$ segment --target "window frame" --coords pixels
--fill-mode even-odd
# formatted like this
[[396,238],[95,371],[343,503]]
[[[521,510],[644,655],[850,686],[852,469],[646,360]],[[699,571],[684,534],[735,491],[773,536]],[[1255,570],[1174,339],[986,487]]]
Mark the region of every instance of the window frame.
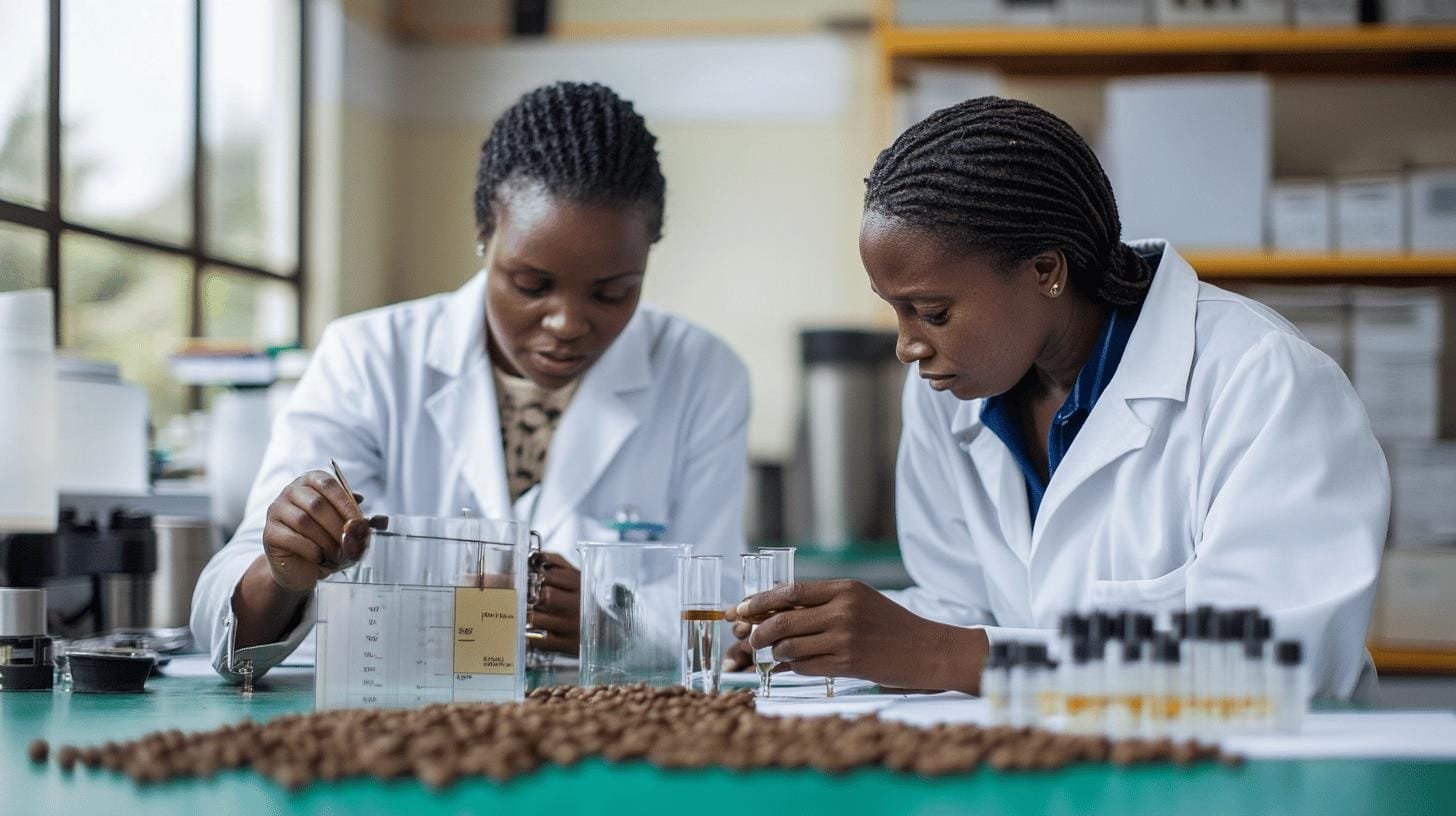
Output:
[[[191,337],[204,337],[202,286],[207,269],[285,283],[294,289],[297,306],[295,321],[299,342],[303,341],[306,317],[308,192],[309,23],[308,0],[294,0],[298,10],[298,70],[297,211],[296,260],[290,272],[278,272],[207,251],[206,153],[204,139],[204,69],[205,63],[204,0],[193,0],[192,63],[193,101],[190,141],[193,154],[190,199],[191,234],[188,243],[178,244],[102,228],[62,217],[61,196],[63,173],[61,147],[62,0],[49,0],[49,30],[46,113],[46,207],[41,209],[0,197],[0,221],[43,231],[47,238],[45,267],[46,285],[53,291],[55,338],[59,344],[66,315],[62,311],[61,244],[63,234],[86,235],[134,248],[150,250],[189,260],[191,289],[188,325]],[[192,389],[193,406],[200,403],[199,389]]]

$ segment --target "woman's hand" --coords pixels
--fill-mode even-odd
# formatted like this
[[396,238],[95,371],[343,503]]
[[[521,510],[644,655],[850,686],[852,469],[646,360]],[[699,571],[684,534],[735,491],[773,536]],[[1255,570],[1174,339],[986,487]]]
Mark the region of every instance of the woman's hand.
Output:
[[319,580],[359,560],[368,544],[370,523],[357,508],[364,497],[348,493],[331,474],[315,470],[298,477],[284,489],[267,510],[263,536],[263,553],[248,567],[233,593],[232,604],[237,626],[234,636],[235,649],[274,642],[296,624],[306,599]]
[[984,631],[941,624],[919,617],[865,584],[850,579],[789,584],[749,598],[727,613],[737,626],[758,620],[747,645],[751,648],[773,647],[774,659],[799,674],[815,676],[843,676],[867,679],[882,685],[907,688],[960,690],[975,694],[979,689],[979,676],[989,645]]
[[319,580],[356,562],[362,555],[369,539],[369,523],[357,507],[362,497],[350,495],[332,475],[315,469],[292,481],[269,506],[263,533],[264,554],[272,580],[285,590],[296,594],[310,592]]
[[546,631],[546,638],[529,642],[532,647],[548,651],[577,655],[579,650],[580,604],[581,572],[557,553],[547,553],[542,556],[544,563],[544,582],[535,605],[528,610],[528,627]]
[[748,645],[748,639],[753,628],[748,622],[734,619],[734,609],[729,609],[727,613],[728,619],[732,620],[732,632],[735,639],[725,652],[722,671],[744,671],[753,666],[753,651]]

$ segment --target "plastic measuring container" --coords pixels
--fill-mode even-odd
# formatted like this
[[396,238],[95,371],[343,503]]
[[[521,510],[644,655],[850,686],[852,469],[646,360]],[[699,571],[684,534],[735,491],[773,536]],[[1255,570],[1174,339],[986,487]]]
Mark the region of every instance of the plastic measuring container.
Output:
[[458,701],[507,701],[524,699],[524,639],[529,532],[521,523],[470,517],[457,518],[390,516],[386,529],[374,531],[361,561],[317,584],[315,708],[413,707]]

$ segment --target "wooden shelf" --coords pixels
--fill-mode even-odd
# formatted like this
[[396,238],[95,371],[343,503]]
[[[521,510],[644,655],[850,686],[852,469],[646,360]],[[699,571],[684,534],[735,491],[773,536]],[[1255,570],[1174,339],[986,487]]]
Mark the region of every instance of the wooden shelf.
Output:
[[1260,70],[1283,73],[1456,73],[1456,26],[1396,27],[1369,25],[1344,29],[1248,28],[905,28],[886,26],[875,29],[882,54],[894,64],[907,59],[934,59],[989,63],[1011,73],[1138,73],[1150,71],[1197,71]]
[[1417,650],[1405,648],[1392,648],[1374,642],[1367,644],[1378,671],[1385,672],[1456,674],[1456,651]]
[[1456,280],[1456,254],[1366,255],[1337,255],[1260,252],[1190,252],[1182,253],[1202,278],[1306,278],[1341,279],[1399,278],[1427,278]]

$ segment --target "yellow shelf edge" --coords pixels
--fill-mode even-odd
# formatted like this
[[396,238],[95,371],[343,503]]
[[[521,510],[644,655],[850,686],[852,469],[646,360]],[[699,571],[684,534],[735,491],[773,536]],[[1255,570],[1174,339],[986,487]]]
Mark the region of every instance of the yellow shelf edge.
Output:
[[1267,252],[1207,252],[1190,251],[1183,254],[1201,276],[1210,277],[1417,277],[1456,278],[1456,253],[1406,254],[1397,255],[1375,254],[1314,254]]
[[887,27],[876,30],[879,45],[890,57],[996,57],[1048,55],[1063,56],[1123,55],[1364,53],[1369,52],[1456,52],[1456,26],[1398,27],[1373,25],[1348,28],[1168,28],[1146,27],[1101,28],[913,28]]
[[1421,650],[1388,646],[1377,642],[1369,642],[1367,646],[1379,671],[1399,671],[1456,673],[1456,650]]

